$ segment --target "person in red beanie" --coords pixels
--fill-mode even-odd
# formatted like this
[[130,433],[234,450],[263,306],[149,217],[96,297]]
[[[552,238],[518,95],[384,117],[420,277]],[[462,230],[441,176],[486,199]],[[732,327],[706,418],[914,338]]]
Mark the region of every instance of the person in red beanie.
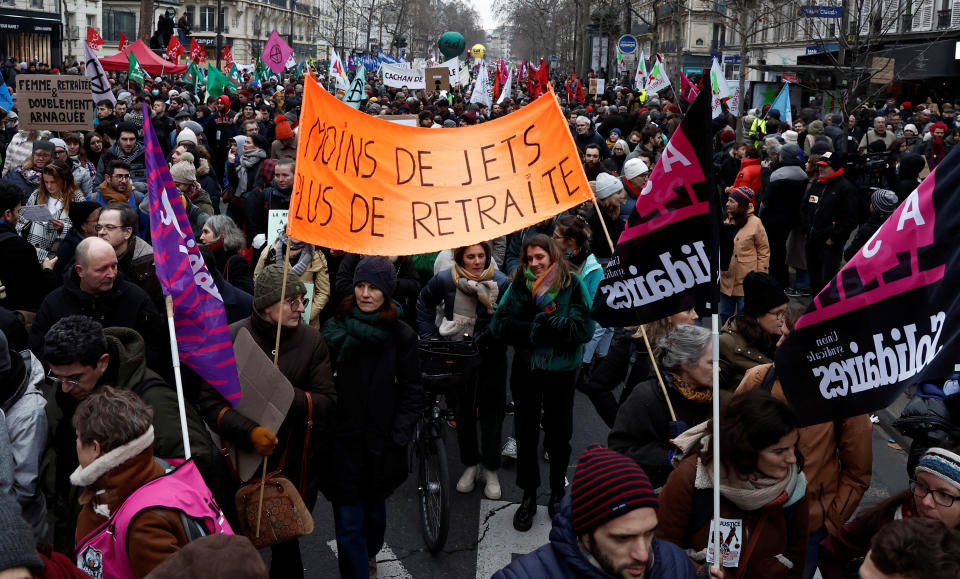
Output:
[[[692,563],[680,548],[655,536],[658,523],[658,499],[644,471],[632,460],[602,445],[594,445],[584,451],[577,465],[570,494],[564,498],[554,519],[549,543],[518,559],[494,575],[493,579],[510,579],[551,577],[562,578],[578,577],[600,579],[620,578],[671,579],[693,579],[698,576]],[[723,575],[717,567],[711,567],[710,578],[719,579]]]
[[915,152],[922,155],[926,159],[928,167],[932,171],[943,159],[952,147],[952,144],[945,139],[948,129],[946,124],[942,122],[935,122],[930,127],[931,138],[919,144]]
[[295,158],[297,147],[297,137],[286,116],[279,114],[275,117],[275,134],[276,138],[273,142],[271,148],[271,158],[275,159],[286,158]]
[[222,95],[215,101],[215,113],[210,121],[205,125],[204,132],[213,157],[213,169],[217,171],[218,177],[222,178],[232,138],[240,133],[238,125],[233,122],[235,115],[231,113],[231,108],[230,96]]

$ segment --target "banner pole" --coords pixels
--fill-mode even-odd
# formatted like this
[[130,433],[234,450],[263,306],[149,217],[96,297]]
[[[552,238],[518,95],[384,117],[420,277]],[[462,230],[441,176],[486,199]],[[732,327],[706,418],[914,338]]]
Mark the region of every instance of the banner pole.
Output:
[[[278,318],[273,362],[275,367],[278,367],[280,338],[283,325],[283,312],[282,305],[285,301],[286,297],[286,285],[290,267],[289,244],[289,236],[284,257],[284,265],[280,300],[281,306],[281,314]],[[267,471],[267,456],[264,456],[263,460],[261,481],[259,494],[256,536],[259,539],[262,513],[264,490]],[[285,249],[281,246],[281,250]]]
[[663,392],[668,408],[671,417],[671,421],[676,421],[676,415],[666,388],[656,361],[645,329],[645,325],[641,325],[640,327],[642,335],[651,363],[660,386]]
[[719,315],[715,310],[712,315],[712,349],[713,369],[712,432],[713,468],[713,508],[714,530],[713,536],[714,548],[714,564],[722,570],[723,562],[720,547],[720,452],[719,436],[720,434],[719,413]]
[[191,452],[186,417],[185,407],[178,349],[176,337],[173,304],[171,296],[166,295],[165,300],[171,351],[178,405],[185,459],[191,459]]

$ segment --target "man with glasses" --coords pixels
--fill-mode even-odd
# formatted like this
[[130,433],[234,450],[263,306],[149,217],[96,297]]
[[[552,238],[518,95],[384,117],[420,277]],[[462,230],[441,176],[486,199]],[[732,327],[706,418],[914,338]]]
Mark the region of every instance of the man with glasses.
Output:
[[[92,318],[81,315],[71,315],[60,319],[45,332],[42,354],[49,367],[48,379],[56,389],[47,402],[48,431],[52,435],[43,461],[50,466],[42,482],[54,523],[54,547],[61,552],[70,552],[73,547],[81,488],[71,485],[69,478],[78,465],[76,449],[76,433],[72,425],[73,414],[79,403],[106,383],[115,388],[133,391],[153,409],[154,451],[156,456],[174,458],[185,457],[176,391],[159,375],[147,367],[144,340],[136,331],[125,327],[104,327]],[[222,477],[212,465],[213,453],[202,422],[191,404],[186,404],[187,430],[192,456],[210,488],[217,488],[216,481]]]
[[101,210],[95,230],[99,238],[108,242],[115,250],[118,262],[118,269],[126,279],[147,292],[159,310],[163,310],[165,306],[160,283],[155,271],[153,250],[150,244],[136,236],[139,217],[137,211],[126,203],[111,203]]

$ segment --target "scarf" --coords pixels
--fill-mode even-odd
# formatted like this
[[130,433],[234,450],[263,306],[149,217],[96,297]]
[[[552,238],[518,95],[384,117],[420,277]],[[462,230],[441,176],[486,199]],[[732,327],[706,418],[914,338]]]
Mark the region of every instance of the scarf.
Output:
[[455,341],[460,341],[465,336],[473,336],[477,317],[477,305],[478,301],[484,306],[489,314],[493,314],[496,308],[499,294],[499,287],[493,279],[494,275],[493,262],[478,276],[474,276],[458,264],[454,264],[451,273],[456,290],[454,302],[452,319],[443,318],[438,329],[442,337]]
[[[310,244],[306,244],[295,240],[290,244],[292,249],[296,249],[295,245],[299,244],[301,248],[297,262],[291,267],[290,272],[298,277],[304,274],[308,266],[312,263],[314,252],[314,246]],[[274,253],[274,263],[282,265],[284,258],[283,246],[287,245],[288,237],[282,232],[280,238],[280,243]]]
[[[289,206],[291,194],[292,194],[292,186],[284,188],[279,187],[274,179],[271,183],[272,189],[270,193],[271,197],[278,199],[281,205]],[[268,203],[272,202],[272,199],[268,199]]]
[[533,294],[535,303],[538,309],[543,312],[550,313],[554,312],[556,308],[555,300],[561,289],[557,279],[557,263],[555,262],[538,278],[529,267],[524,267],[523,272],[528,290]]
[[23,178],[26,183],[33,186],[39,186],[41,176],[41,172],[34,169],[26,169],[21,166],[16,168],[17,173]]
[[138,163],[134,163],[134,159],[143,156],[145,149],[144,145],[141,142],[137,141],[132,151],[128,154],[124,154],[118,143],[111,148],[117,159],[118,159],[126,163],[132,167]]
[[941,138],[932,137],[930,148],[929,165],[931,169],[935,168],[943,159],[945,153],[944,140]]
[[698,403],[704,403],[712,401],[712,389],[709,387],[703,389],[692,386],[676,374],[667,372],[667,374],[672,381],[676,389],[685,399]]
[[249,150],[243,151],[236,166],[236,170],[238,178],[238,184],[237,191],[242,194],[248,192],[248,184],[250,184],[250,179],[249,170],[266,157],[266,152],[260,149],[257,148]]
[[379,311],[373,312],[364,312],[354,305],[353,309],[343,318],[336,317],[324,327],[323,335],[329,347],[337,353],[337,362],[342,362],[351,358],[358,352],[371,349],[386,341],[390,336],[390,332],[385,321],[380,318]]
[[[740,509],[747,511],[754,511],[762,508],[779,506],[788,507],[800,500],[806,494],[806,478],[794,463],[785,477],[778,479],[757,473],[745,479],[721,464],[720,481],[720,490],[722,495],[733,503]],[[676,464],[684,457],[694,452],[705,451],[711,447],[712,441],[710,421],[706,421],[687,430],[671,442],[680,449],[673,459]],[[713,488],[713,470],[714,462],[704,463],[702,458],[698,456],[695,483],[696,489]]]
[[589,245],[589,241],[582,247],[566,252],[565,256],[574,273],[580,275],[583,269],[585,263],[590,254]]

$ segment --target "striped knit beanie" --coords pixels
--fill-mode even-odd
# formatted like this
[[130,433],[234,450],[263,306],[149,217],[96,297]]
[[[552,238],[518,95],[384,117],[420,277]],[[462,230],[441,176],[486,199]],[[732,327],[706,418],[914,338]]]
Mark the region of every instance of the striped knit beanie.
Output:
[[934,447],[927,450],[925,454],[921,457],[916,468],[916,472],[925,472],[940,479],[960,490],[960,455],[939,447]]
[[658,500],[647,476],[641,467],[634,461],[602,445],[593,445],[584,451],[579,460],[574,476],[571,492],[571,502],[574,532],[578,535],[587,533],[608,521],[619,517],[634,509],[643,508],[658,508]]
[[756,205],[756,196],[752,188],[745,186],[740,186],[730,191],[729,196],[741,205],[746,206],[752,204]]

